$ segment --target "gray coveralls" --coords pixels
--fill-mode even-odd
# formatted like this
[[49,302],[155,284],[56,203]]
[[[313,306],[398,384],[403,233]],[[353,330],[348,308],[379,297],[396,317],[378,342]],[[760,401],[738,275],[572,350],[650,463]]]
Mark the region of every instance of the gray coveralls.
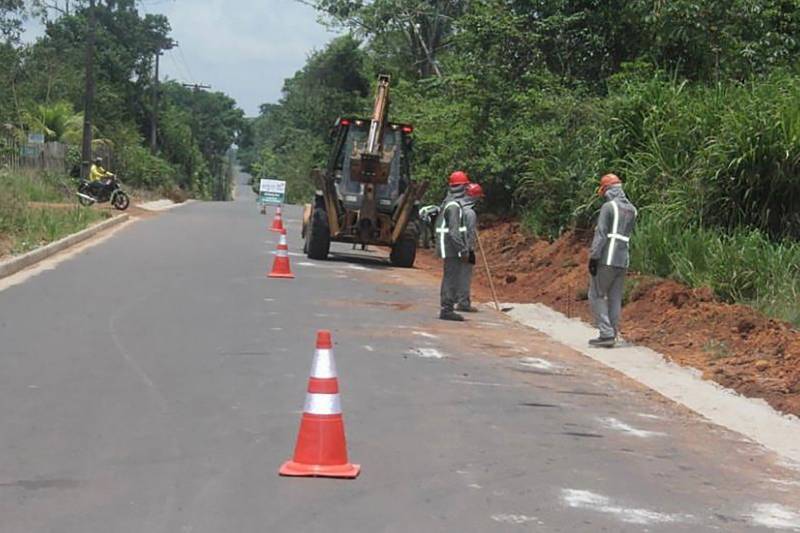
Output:
[[468,309],[472,307],[471,300],[471,286],[473,274],[477,235],[477,215],[473,207],[475,201],[470,201],[468,197],[463,206],[463,211],[464,225],[466,228],[466,240],[468,253],[470,254],[471,261],[463,265],[461,276],[459,282],[459,297],[457,302],[458,308]]
[[440,295],[442,313],[452,313],[456,304],[458,303],[462,277],[466,264],[461,258],[468,253],[462,203],[465,197],[465,186],[459,186],[451,188],[451,192],[443,203],[436,224],[437,255],[443,259],[444,267]]
[[621,186],[613,186],[605,194],[606,202],[601,208],[590,252],[590,258],[598,260],[597,276],[591,276],[588,296],[590,301],[596,324],[603,339],[615,338],[618,334],[623,294],[624,279],[630,263],[629,241],[635,225],[637,211],[627,198]]

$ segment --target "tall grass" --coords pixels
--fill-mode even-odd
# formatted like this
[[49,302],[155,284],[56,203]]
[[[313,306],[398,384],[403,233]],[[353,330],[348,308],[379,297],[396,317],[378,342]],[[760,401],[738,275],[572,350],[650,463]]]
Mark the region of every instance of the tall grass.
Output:
[[[32,176],[0,174],[0,255],[6,252],[14,254],[24,252],[83,229],[93,222],[105,218],[107,214],[98,210],[79,206],[63,187],[63,180],[58,176]],[[32,202],[52,204],[57,203],[64,205],[55,206],[51,205],[31,206]]]
[[654,212],[644,212],[636,230],[632,248],[632,269],[674,279],[693,287],[709,287],[719,297],[726,301],[750,305],[770,316],[800,325],[800,307],[797,302],[800,291],[800,243],[788,240],[775,242],[758,229],[739,229],[730,234],[692,224],[679,224]]

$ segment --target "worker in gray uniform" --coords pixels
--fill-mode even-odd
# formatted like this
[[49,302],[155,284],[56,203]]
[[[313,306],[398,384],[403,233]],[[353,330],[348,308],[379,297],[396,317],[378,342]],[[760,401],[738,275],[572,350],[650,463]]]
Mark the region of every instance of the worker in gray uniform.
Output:
[[469,253],[467,245],[463,206],[469,181],[468,175],[460,170],[452,173],[449,179],[449,193],[442,204],[436,224],[437,254],[443,261],[443,274],[440,295],[441,310],[439,319],[454,321],[463,321],[464,317],[455,312],[454,308],[458,302],[461,283],[465,266],[469,260]]
[[614,347],[619,333],[619,322],[622,304],[624,281],[630,262],[630,238],[634,228],[638,211],[625,195],[620,178],[613,174],[608,174],[601,178],[598,194],[606,200],[601,208],[590,251],[589,270],[591,275],[588,295],[596,325],[599,330],[599,337],[589,341],[590,345],[601,347]]
[[482,187],[476,183],[471,183],[466,186],[466,195],[463,204],[463,210],[464,224],[466,228],[466,237],[469,260],[462,268],[459,283],[459,296],[456,310],[462,312],[475,313],[479,310],[471,304],[471,286],[474,267],[476,263],[477,225],[477,215],[475,209],[476,204],[485,196]]

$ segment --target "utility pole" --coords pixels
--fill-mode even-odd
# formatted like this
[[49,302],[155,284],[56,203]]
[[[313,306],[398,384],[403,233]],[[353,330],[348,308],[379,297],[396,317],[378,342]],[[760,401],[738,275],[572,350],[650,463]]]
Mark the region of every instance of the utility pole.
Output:
[[[197,122],[196,99],[196,95],[199,91],[211,89],[211,85],[197,84],[198,83],[192,84],[182,83],[183,87],[192,89],[195,96],[192,102],[192,126],[190,129],[192,147],[195,142],[195,129],[199,127]],[[193,167],[190,171],[190,179],[191,179],[194,171]],[[203,152],[202,147],[201,149],[201,155]]]
[[155,52],[155,64],[153,86],[151,123],[150,142],[151,153],[155,155],[157,151],[158,145],[157,137],[160,94],[160,85],[159,72],[160,58],[164,51],[174,48],[178,43],[168,38]]
[[85,90],[84,113],[83,135],[82,144],[82,154],[81,177],[85,179],[88,175],[92,157],[93,118],[95,89],[94,66],[94,62],[96,35],[96,23],[95,0],[90,0],[88,11],[88,27],[85,60]]

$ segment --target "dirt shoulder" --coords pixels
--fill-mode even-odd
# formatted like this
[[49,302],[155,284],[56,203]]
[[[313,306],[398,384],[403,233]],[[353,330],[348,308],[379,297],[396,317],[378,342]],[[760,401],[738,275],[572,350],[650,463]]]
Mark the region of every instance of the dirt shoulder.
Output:
[[[693,290],[673,281],[632,274],[627,281],[622,333],[627,340],[652,348],[676,363],[701,370],[703,377],[751,397],[762,398],[778,410],[800,416],[800,333],[788,324],[767,318],[751,308],[717,301],[709,290]],[[586,271],[588,236],[571,233],[552,243],[527,237],[516,222],[502,222],[482,229],[481,234],[500,301],[543,303],[567,315],[592,322],[586,296],[588,279]],[[475,269],[474,294],[479,300],[490,301],[489,284],[483,268]],[[438,273],[442,266],[430,251],[419,251],[417,268]]]

